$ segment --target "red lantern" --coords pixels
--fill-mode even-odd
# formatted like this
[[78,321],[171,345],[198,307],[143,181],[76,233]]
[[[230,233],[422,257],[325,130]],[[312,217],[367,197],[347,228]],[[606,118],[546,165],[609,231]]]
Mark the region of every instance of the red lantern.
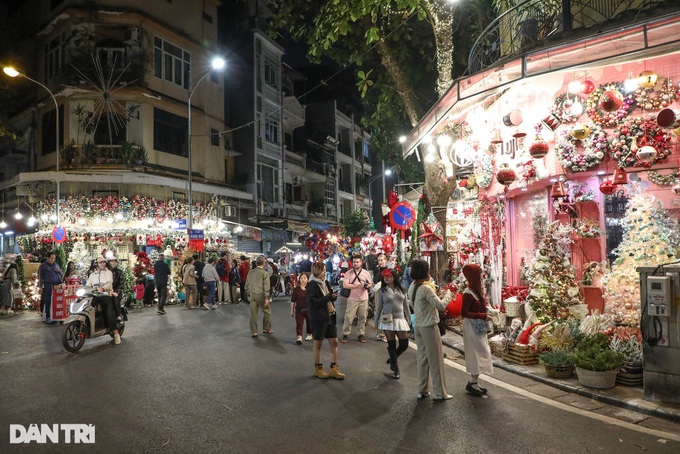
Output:
[[612,181],[610,180],[605,180],[600,186],[600,191],[605,195],[611,195],[615,192],[616,188]]
[[614,172],[612,184],[617,185],[624,185],[628,183],[627,178],[627,174],[624,168],[620,167],[618,167]]
[[500,184],[508,186],[513,183],[516,179],[516,174],[514,170],[509,168],[507,164],[503,164],[496,174],[496,179]]
[[595,89],[595,86],[593,82],[588,80],[586,80],[581,83],[581,93],[588,95],[592,93]]
[[622,94],[616,90],[608,90],[601,95],[599,99],[598,104],[601,109],[606,112],[614,112],[618,110],[623,104],[624,99]]
[[543,158],[549,151],[549,146],[541,137],[537,135],[534,141],[529,148],[529,152],[533,159],[538,159]]
[[561,198],[566,196],[566,190],[564,186],[564,182],[558,181],[552,185],[551,192],[551,198],[556,199]]

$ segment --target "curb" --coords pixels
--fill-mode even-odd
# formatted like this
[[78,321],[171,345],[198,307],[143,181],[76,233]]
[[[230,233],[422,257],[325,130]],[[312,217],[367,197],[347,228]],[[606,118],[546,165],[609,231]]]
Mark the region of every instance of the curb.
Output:
[[[538,375],[525,371],[505,362],[494,360],[493,365],[498,368],[561,390],[567,392],[579,395],[614,406],[670,421],[676,423],[680,423],[680,414],[674,413],[661,408],[656,407],[654,402],[646,402],[630,401],[610,396],[605,395],[579,387],[554,381],[549,378]],[[465,354],[463,349],[452,343],[447,338],[442,338],[442,343],[446,346],[458,352],[464,357]],[[450,330],[457,334],[456,330]]]

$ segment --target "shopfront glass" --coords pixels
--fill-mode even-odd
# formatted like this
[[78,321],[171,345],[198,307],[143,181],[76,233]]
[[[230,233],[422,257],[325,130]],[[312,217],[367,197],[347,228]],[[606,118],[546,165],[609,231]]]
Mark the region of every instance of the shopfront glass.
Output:
[[517,196],[514,200],[514,207],[511,228],[510,243],[512,247],[512,252],[508,264],[508,272],[510,280],[518,285],[526,285],[523,278],[523,267],[529,265],[536,249],[550,221],[547,193],[543,191],[523,196]]

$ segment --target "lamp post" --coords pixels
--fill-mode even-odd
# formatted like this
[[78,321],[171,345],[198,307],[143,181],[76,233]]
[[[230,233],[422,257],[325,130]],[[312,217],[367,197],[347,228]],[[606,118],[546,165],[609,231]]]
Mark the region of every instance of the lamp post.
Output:
[[[372,185],[374,181],[375,181],[379,178],[383,178],[383,196],[385,189],[385,184],[384,177],[392,175],[392,170],[388,168],[382,173],[378,175],[372,177],[369,181],[369,189],[370,209],[371,215],[375,218],[373,211]],[[384,162],[383,167],[384,169]]]
[[191,230],[193,226],[192,220],[193,216],[192,183],[192,163],[191,120],[191,99],[195,90],[202,80],[213,70],[222,70],[226,64],[225,60],[220,57],[215,57],[211,63],[211,67],[204,72],[190,83],[189,88],[187,107],[188,132],[187,136],[188,146],[188,204],[187,229]]
[[55,108],[55,117],[56,123],[55,132],[56,142],[55,140],[56,163],[56,225],[60,225],[60,184],[59,165],[60,161],[59,150],[59,107],[56,99],[52,91],[46,86],[40,82],[31,78],[11,67],[4,67],[3,72],[8,76],[14,78],[20,76],[40,86],[48,92],[54,102]]

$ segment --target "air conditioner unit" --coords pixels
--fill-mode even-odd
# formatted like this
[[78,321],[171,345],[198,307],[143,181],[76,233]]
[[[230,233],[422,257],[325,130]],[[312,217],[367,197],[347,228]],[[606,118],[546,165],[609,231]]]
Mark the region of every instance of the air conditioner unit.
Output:
[[270,207],[268,203],[264,201],[260,201],[258,207],[258,215],[262,215],[269,216],[270,214]]
[[236,215],[237,211],[236,206],[230,205],[224,207],[223,216],[226,217],[236,217]]
[[143,32],[141,28],[136,27],[132,27],[125,31],[125,37],[124,42],[128,45],[139,45],[141,44]]

